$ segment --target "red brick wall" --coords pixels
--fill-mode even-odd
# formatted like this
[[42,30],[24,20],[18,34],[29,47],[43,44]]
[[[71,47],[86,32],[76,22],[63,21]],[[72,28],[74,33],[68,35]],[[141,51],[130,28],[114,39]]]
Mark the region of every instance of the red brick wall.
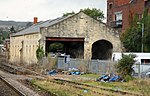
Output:
[[114,0],[114,1],[118,7],[119,6],[124,5],[129,3],[131,1],[129,0]]
[[[122,11],[122,15],[123,13],[122,18],[123,22],[122,31],[123,31],[127,28],[128,28],[130,24],[129,25],[130,18],[129,20],[129,15],[134,17],[135,14],[137,14],[141,17],[144,10],[145,4],[144,0],[135,0],[138,2],[130,4],[130,2],[129,4],[130,0],[107,0],[107,24],[110,25],[110,22],[115,20],[113,18],[115,14],[113,13],[117,12]],[[109,4],[111,3],[113,4],[111,9],[109,8]]]
[[[127,6],[123,7],[123,25],[122,29],[123,31],[127,28],[128,28],[130,24],[129,25],[129,20],[134,18],[135,14],[138,14],[140,19],[144,10],[144,2],[141,0],[137,0],[137,3],[135,4],[131,4]],[[131,18],[129,18],[129,15],[133,17]]]

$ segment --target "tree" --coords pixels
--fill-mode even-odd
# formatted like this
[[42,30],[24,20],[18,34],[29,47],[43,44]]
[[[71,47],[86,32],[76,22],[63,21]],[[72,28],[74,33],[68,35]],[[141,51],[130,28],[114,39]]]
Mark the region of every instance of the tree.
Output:
[[[141,51],[142,44],[142,42],[144,46],[143,51],[146,52],[150,52],[150,43],[149,45],[150,39],[150,16],[148,15],[148,11],[146,8],[143,14],[143,18],[140,20],[139,20],[137,15],[135,15],[133,20],[130,21],[133,21],[129,23],[131,24],[130,26],[127,30],[126,28],[126,31],[121,34],[121,40],[126,50],[126,51],[131,52],[141,52],[142,50]],[[137,24],[137,22],[143,23],[144,25],[144,35],[142,39],[142,26]]]
[[143,20],[142,18],[141,23],[145,24],[144,25],[144,30],[143,43],[144,47],[143,45],[144,49],[143,47],[144,52],[150,52],[150,43],[149,45],[150,39],[150,25],[149,27],[150,23],[150,16],[148,14],[148,8],[146,8],[143,15]]
[[87,8],[85,9],[81,9],[80,11],[84,12],[84,13],[93,18],[99,21],[101,21],[105,19],[105,18],[103,13],[104,12],[99,9],[93,8],[91,9]]
[[134,23],[133,22],[131,26],[130,24],[131,27],[121,34],[121,40],[126,50],[126,51],[131,52],[141,52],[141,47],[142,37],[141,39],[142,35],[140,30],[140,26],[139,28],[138,26],[135,22],[139,21],[138,20],[136,15],[133,21]]
[[49,48],[51,52],[57,52],[61,50],[62,51],[63,51],[64,45],[61,43],[55,42],[57,43],[54,43],[50,44]]
[[73,11],[69,13],[63,13],[63,17],[64,17],[75,14],[75,12]]
[[121,58],[118,62],[118,64],[116,64],[116,67],[115,65],[117,73],[124,78],[127,78],[125,77],[130,76],[131,78],[131,76],[134,71],[132,67],[135,63],[136,61],[133,59],[137,56],[133,54],[125,55],[126,54],[122,54],[122,60]]
[[15,30],[13,26],[10,28],[10,32],[12,33],[15,33]]
[[[91,8],[88,8],[84,9],[79,10],[83,12],[84,12],[84,13],[93,18],[99,21],[101,21],[105,19],[105,18],[103,13],[104,12],[99,9],[94,8],[90,9]],[[75,12],[72,12],[68,13],[64,13],[63,16],[66,16],[75,14]]]

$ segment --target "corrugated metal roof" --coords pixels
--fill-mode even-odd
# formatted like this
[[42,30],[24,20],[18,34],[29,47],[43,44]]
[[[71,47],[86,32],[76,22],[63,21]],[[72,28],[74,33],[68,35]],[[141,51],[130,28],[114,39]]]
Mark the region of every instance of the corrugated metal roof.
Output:
[[43,22],[40,22],[36,24],[32,25],[32,26],[20,31],[21,32],[18,32],[12,35],[12,36],[16,36],[28,34],[35,33],[39,33],[40,32],[40,28],[43,27],[47,27],[53,25],[66,19],[72,16],[74,15],[72,15],[70,16],[57,18],[52,20],[48,20]]

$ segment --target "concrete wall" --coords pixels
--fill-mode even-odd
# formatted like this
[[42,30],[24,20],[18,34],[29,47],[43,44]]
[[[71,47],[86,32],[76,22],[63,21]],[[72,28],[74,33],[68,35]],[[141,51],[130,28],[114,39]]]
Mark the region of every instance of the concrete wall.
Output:
[[42,28],[41,30],[42,36],[41,43],[43,46],[44,47],[46,37],[63,37],[68,38],[66,37],[75,38],[80,38],[80,37],[85,39],[84,44],[84,59],[91,59],[92,53],[91,55],[92,44],[97,41],[100,40],[106,40],[112,43],[113,47],[113,51],[116,52],[120,52],[122,51],[121,46],[120,38],[119,37],[118,32],[111,28],[110,28],[103,23],[100,22],[88,16],[81,12],[80,13],[58,23],[53,25],[46,28]]
[[32,63],[36,63],[37,61],[36,55],[36,51],[38,47],[39,43],[38,40],[39,40],[41,36],[38,32],[37,34],[31,34],[18,36],[14,36],[10,38],[10,45],[9,56],[9,60],[10,62],[19,63],[25,63],[29,64]]

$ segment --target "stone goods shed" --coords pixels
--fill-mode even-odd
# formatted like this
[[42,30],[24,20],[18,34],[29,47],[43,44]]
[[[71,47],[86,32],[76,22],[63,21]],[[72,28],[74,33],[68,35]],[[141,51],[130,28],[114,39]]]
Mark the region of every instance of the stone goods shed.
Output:
[[42,22],[37,23],[32,25],[32,26],[12,35],[10,39],[10,48],[9,52],[10,58],[10,62],[32,63],[37,63],[36,52],[38,46],[43,46],[45,53],[49,53],[50,52],[49,48],[50,44],[57,42],[62,43],[64,46],[63,54],[64,53],[71,56],[71,58],[75,58],[92,59],[100,59],[104,60],[111,59],[112,52],[121,52],[121,44],[118,32],[115,30],[107,26],[103,23],[96,20],[81,12],[78,13],[70,16],[65,17],[57,18],[53,20],[49,20]]

